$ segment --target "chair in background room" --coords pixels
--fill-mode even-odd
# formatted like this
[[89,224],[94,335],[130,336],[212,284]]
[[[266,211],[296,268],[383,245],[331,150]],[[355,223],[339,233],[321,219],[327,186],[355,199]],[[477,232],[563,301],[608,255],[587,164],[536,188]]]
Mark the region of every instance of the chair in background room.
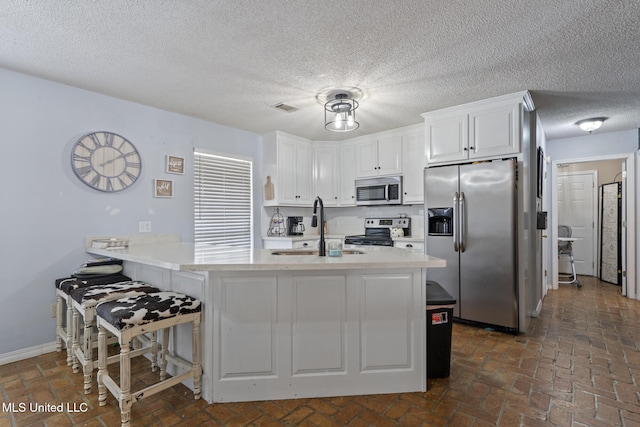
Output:
[[558,225],[558,258],[559,262],[564,261],[570,263],[571,272],[564,273],[559,271],[558,274],[558,283],[565,284],[576,284],[578,288],[582,287],[579,283],[576,272],[573,254],[572,244],[574,240],[572,237],[572,230],[570,226],[566,225]]

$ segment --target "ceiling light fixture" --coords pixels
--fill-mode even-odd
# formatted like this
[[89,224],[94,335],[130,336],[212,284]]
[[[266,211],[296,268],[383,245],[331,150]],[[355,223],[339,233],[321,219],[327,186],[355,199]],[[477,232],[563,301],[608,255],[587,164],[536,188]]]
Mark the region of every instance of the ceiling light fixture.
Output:
[[355,110],[359,107],[359,103],[355,100],[351,94],[346,92],[335,93],[334,99],[327,101],[324,107],[325,111],[325,128],[330,131],[337,132],[345,132],[352,131],[358,128],[360,124],[356,121]]
[[581,120],[575,123],[580,127],[581,130],[591,133],[601,127],[606,118],[602,117],[593,118]]

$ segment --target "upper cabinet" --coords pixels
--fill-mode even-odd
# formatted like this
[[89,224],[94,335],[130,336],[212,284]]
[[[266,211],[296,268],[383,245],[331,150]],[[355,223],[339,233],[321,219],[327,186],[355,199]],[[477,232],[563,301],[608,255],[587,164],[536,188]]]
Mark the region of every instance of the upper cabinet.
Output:
[[431,164],[451,163],[496,158],[520,153],[521,149],[522,129],[522,109],[533,105],[528,91],[499,97],[423,114],[425,121],[425,134],[427,162]]
[[322,198],[324,206],[337,206],[340,201],[340,148],[336,143],[326,142],[318,142],[316,141],[313,146],[313,172],[314,194]]
[[355,188],[356,172],[355,168],[356,160],[356,155],[355,144],[350,142],[343,142],[340,146],[339,156],[340,162],[340,206],[355,206]]
[[424,202],[424,196],[423,171],[426,166],[425,155],[425,142],[423,126],[419,125],[417,126],[402,135],[403,169],[403,204],[420,204]]
[[263,147],[264,169],[265,175],[269,176],[273,189],[273,198],[268,199],[266,187],[264,201],[266,206],[289,205],[299,205],[310,206],[313,200],[313,155],[311,141],[278,131],[263,136]]
[[399,136],[387,136],[374,139],[364,139],[356,143],[356,178],[362,178],[402,174],[402,138]]

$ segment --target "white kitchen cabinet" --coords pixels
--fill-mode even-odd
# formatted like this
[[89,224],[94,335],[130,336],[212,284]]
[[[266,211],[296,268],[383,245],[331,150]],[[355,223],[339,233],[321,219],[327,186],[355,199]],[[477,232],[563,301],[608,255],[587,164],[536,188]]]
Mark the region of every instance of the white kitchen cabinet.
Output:
[[266,176],[270,176],[274,189],[275,197],[270,200],[265,200],[265,206],[299,205],[310,206],[312,202],[313,178],[313,155],[311,141],[277,131],[263,136],[263,150],[265,181],[266,183]]
[[293,242],[293,249],[317,249],[318,247],[319,242],[319,238],[315,239],[303,240],[297,240]]
[[483,160],[513,155],[520,153],[522,133],[522,109],[532,104],[528,91],[512,94],[423,114],[425,121],[425,136],[428,164],[434,164],[457,163],[466,161]]
[[340,146],[340,172],[339,176],[340,182],[340,206],[355,206],[355,188],[356,170],[355,172],[356,156],[355,145],[352,143],[347,143]]
[[521,107],[519,103],[506,103],[490,108],[480,108],[471,112],[469,116],[469,157],[472,159],[515,154],[520,153],[521,113]]
[[403,164],[402,168],[403,172],[403,204],[422,204],[424,201],[424,186],[423,171],[426,166],[425,153],[425,141],[423,129],[421,126],[418,130],[409,133],[403,134],[402,139]]
[[394,247],[407,250],[418,253],[424,253],[424,244],[422,241],[418,242],[416,241],[412,241],[394,240]]
[[313,147],[314,195],[322,198],[324,206],[338,206],[340,199],[340,172],[339,146],[333,143],[325,142],[315,142]]
[[368,140],[359,141],[356,145],[356,174],[357,178],[362,178],[379,176],[398,175],[402,174],[402,139],[400,135],[391,135]]

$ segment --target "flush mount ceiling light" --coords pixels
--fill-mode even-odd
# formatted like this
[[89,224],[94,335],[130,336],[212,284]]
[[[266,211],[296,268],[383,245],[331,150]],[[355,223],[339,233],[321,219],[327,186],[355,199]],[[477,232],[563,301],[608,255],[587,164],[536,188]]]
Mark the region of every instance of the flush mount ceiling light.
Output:
[[332,99],[328,100],[324,106],[325,114],[325,128],[330,131],[337,132],[345,132],[352,131],[358,128],[360,124],[356,121],[355,110],[358,108],[359,104],[354,98],[352,94],[347,91],[335,93]]
[[593,118],[581,120],[576,123],[582,130],[591,133],[601,127],[601,126],[606,119],[607,118],[601,117],[597,118]]

